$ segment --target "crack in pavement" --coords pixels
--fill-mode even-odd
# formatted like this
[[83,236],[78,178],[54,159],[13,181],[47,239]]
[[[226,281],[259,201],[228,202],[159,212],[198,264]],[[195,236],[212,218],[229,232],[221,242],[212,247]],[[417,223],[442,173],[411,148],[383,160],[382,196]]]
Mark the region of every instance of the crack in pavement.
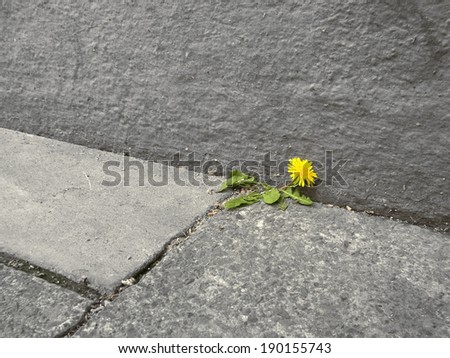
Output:
[[166,255],[170,251],[182,244],[203,225],[205,221],[219,213],[223,208],[223,201],[209,208],[204,215],[199,216],[195,218],[193,224],[169,241],[163,250],[151,261],[133,275],[123,280],[122,279],[122,284],[115,288],[112,293],[98,296],[95,302],[87,308],[80,320],[74,325],[56,336],[55,338],[71,337],[90,320],[95,314],[99,312],[105,307],[117,299],[122,292],[135,285],[159,263]]
[[30,262],[3,252],[0,252],[0,263],[4,265],[24,272],[53,284],[69,290],[89,299],[94,299],[101,296],[100,292],[93,288],[88,286],[86,282],[77,282],[70,279],[63,275],[54,272],[37,265]]

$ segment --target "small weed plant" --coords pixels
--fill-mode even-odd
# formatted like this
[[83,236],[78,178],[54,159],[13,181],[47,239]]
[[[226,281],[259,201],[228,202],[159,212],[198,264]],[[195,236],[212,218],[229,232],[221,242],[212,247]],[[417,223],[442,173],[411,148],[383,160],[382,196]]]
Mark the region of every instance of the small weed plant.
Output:
[[288,197],[298,204],[309,206],[314,202],[308,197],[300,192],[301,188],[306,186],[308,187],[313,185],[318,175],[313,171],[312,162],[297,157],[289,160],[288,169],[291,179],[291,184],[279,188],[271,186],[265,183],[257,181],[256,178],[249,175],[238,170],[233,170],[227,180],[223,182],[218,190],[220,192],[230,189],[243,189],[246,193],[237,197],[230,199],[223,204],[226,209],[232,209],[253,204],[260,201],[270,205],[277,205],[279,209],[286,210],[288,206]]

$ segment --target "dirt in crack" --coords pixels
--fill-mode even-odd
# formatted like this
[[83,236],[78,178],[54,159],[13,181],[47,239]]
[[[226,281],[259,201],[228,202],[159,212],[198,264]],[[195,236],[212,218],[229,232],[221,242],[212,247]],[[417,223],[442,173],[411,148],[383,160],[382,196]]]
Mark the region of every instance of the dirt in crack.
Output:
[[60,274],[56,273],[24,260],[16,258],[6,253],[0,253],[0,263],[4,264],[4,265],[21,271],[44,280],[48,282],[70,290],[79,294],[89,299],[97,299],[101,295],[98,291],[90,287],[84,282],[76,282]]

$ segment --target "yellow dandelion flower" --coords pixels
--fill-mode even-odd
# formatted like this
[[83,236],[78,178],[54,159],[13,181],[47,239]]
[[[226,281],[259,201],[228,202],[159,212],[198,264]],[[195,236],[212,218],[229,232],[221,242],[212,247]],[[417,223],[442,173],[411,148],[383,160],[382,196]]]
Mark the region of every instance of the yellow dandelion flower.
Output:
[[312,162],[307,160],[303,160],[297,157],[298,158],[293,158],[289,160],[288,168],[288,172],[289,172],[292,180],[292,184],[302,186],[302,187],[307,186],[312,186],[317,178],[317,174],[313,171]]

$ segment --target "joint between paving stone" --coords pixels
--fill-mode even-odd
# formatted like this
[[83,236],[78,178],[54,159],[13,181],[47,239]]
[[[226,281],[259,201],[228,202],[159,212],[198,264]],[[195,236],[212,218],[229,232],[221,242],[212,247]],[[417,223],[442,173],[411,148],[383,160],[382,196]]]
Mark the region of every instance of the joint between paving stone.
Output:
[[413,225],[445,234],[449,232],[450,229],[448,219],[447,217],[443,216],[435,220],[430,220],[426,218],[420,217],[413,218],[411,213],[395,209],[389,209],[389,211],[385,211],[366,209],[360,209],[354,208],[344,204],[340,205],[327,203],[328,202],[315,201],[315,203],[320,204],[328,208],[339,208],[358,213],[362,213],[366,214],[370,216],[379,217],[387,219],[394,220]]
[[95,314],[103,309],[106,305],[111,303],[116,300],[123,291],[135,285],[146,275],[165,257],[168,252],[181,245],[205,223],[210,218],[216,215],[223,210],[223,202],[228,199],[228,195],[225,200],[220,203],[210,206],[204,215],[197,216],[189,227],[173,237],[159,254],[152,260],[139,270],[135,272],[132,276],[122,280],[122,284],[115,288],[112,293],[101,295],[99,294],[96,301],[88,307],[83,315],[77,323],[55,337],[58,338],[71,337],[89,321],[90,321]]
[[76,282],[70,279],[65,276],[41,267],[30,262],[13,256],[3,252],[0,252],[0,263],[4,265],[21,271],[51,283],[74,292],[86,298],[93,300],[97,299],[101,297],[101,293],[95,289],[89,286],[84,282]]

